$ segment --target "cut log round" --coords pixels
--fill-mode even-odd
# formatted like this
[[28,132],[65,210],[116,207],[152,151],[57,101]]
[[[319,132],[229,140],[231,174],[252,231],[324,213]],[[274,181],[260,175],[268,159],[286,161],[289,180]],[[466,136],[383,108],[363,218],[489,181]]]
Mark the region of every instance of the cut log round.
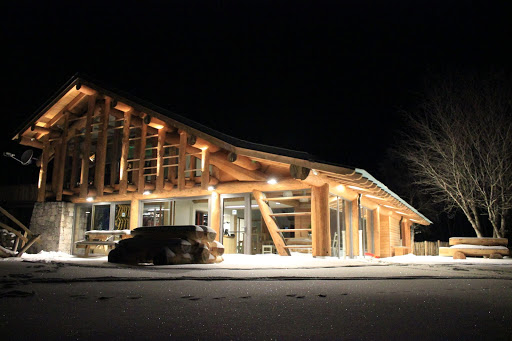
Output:
[[501,254],[497,253],[494,253],[490,255],[489,258],[492,259],[503,259],[503,256]]
[[211,228],[205,225],[199,225],[203,230],[205,235],[204,237],[205,241],[209,242],[213,242],[216,238],[217,234],[217,232]]
[[152,117],[148,114],[146,114],[143,119],[143,122],[146,124],[152,123],[151,122]]
[[466,259],[466,257],[464,253],[460,251],[455,251],[453,255],[453,259]]
[[231,162],[235,162],[237,159],[237,154],[233,152],[229,152],[227,156],[227,160]]
[[204,264],[208,263],[208,261],[210,257],[210,252],[206,244],[202,244],[198,244],[196,248],[193,247],[192,255],[194,263]]
[[196,144],[197,140],[197,137],[194,135],[189,135],[187,138],[187,144],[192,146]]
[[153,264],[156,265],[164,265],[175,264],[176,258],[176,254],[171,250],[168,247],[164,247],[157,252],[153,258]]
[[294,179],[305,180],[308,176],[310,172],[310,169],[306,167],[299,166],[292,164],[290,166],[290,174]]

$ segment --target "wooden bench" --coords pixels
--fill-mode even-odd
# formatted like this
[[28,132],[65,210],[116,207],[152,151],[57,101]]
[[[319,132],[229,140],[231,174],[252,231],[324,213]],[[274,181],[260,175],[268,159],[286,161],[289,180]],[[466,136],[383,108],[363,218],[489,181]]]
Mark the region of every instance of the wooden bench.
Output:
[[84,256],[88,258],[89,254],[91,247],[103,246],[107,246],[108,251],[112,250],[117,243],[116,241],[94,241],[83,240],[75,242],[75,246],[78,248],[85,248],[85,251]]
[[107,254],[111,251],[120,239],[131,238],[131,230],[91,230],[85,232],[85,239],[75,242],[75,246],[78,248],[85,248],[84,256],[88,258],[91,248],[104,247]]
[[455,252],[461,252],[466,256],[480,257],[483,256],[489,256],[493,254],[498,254],[504,256],[508,256],[510,252],[507,247],[508,243],[508,238],[487,238],[465,237],[452,237],[449,241],[450,247],[439,247],[439,256],[444,256],[453,257]]

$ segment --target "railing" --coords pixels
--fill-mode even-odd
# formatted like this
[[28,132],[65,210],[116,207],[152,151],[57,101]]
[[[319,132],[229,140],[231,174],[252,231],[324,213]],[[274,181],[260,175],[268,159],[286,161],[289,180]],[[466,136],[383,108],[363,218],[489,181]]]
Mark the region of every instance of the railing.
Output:
[[419,256],[438,256],[439,254],[439,247],[447,247],[449,246],[449,242],[444,242],[437,240],[439,241],[433,241],[415,242],[414,245],[413,250],[413,254]]

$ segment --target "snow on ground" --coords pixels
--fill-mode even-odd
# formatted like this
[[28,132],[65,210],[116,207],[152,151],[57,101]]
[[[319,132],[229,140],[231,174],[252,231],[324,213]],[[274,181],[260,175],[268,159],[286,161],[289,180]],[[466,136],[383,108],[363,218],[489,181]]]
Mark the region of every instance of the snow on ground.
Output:
[[414,264],[467,264],[490,265],[512,265],[512,257],[505,257],[502,259],[492,259],[480,257],[468,257],[465,259],[458,259],[456,260],[451,257],[433,256],[418,256],[411,254],[407,255],[376,259],[376,261],[387,263]]
[[[311,254],[297,253],[292,252],[292,257],[283,257],[275,254],[255,255],[231,254],[224,254],[224,262],[216,264],[187,264],[173,266],[181,268],[195,268],[199,267],[224,269],[277,268],[312,268],[353,266],[370,265],[381,265],[397,263],[400,264],[467,264],[490,265],[512,265],[512,257],[507,257],[500,259],[493,259],[477,257],[468,257],[463,260],[455,260],[450,257],[430,256],[416,256],[412,254],[387,258],[358,257],[354,259],[331,257],[312,257]],[[21,258],[4,258],[3,261],[24,261],[54,263],[65,263],[94,266],[107,267],[117,265],[109,263],[106,256],[94,256],[86,258],[74,256],[63,252],[42,251],[37,254],[23,254]]]

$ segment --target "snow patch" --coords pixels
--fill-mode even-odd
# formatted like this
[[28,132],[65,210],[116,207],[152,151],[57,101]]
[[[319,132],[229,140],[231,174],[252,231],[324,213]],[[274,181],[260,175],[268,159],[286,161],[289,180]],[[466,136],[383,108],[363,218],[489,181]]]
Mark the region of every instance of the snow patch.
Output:
[[451,248],[460,248],[465,249],[463,248],[474,249],[486,249],[503,250],[507,250],[508,248],[504,246],[488,246],[480,245],[462,244],[458,244],[450,247]]

